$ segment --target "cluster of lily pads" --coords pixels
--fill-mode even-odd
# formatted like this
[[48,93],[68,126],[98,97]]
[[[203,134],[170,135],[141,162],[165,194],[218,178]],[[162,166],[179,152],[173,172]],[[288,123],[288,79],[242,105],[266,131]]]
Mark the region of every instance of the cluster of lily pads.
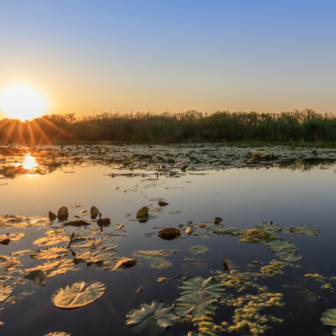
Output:
[[[103,233],[101,228],[112,223],[109,218],[103,218],[97,207],[91,207],[90,211],[82,210],[82,217],[87,215],[91,218],[69,220],[68,207],[61,207],[56,214],[50,211],[48,218],[26,218],[18,216],[0,216],[0,228],[12,227],[23,228],[42,225],[47,228],[45,237],[35,240],[33,244],[42,248],[35,251],[28,250],[12,252],[9,256],[4,255],[0,256],[0,269],[5,270],[0,275],[0,302],[11,302],[12,289],[33,280],[37,286],[45,285],[48,278],[71,271],[79,271],[76,267],[79,263],[86,263],[87,267],[95,267],[113,271],[122,270],[149,260],[151,268],[161,270],[173,266],[168,257],[181,251],[168,249],[135,251],[132,257],[121,256],[116,250],[118,245],[111,242],[110,238],[114,236],[125,236],[122,223],[113,223],[116,232]],[[161,300],[142,304],[138,309],[134,309],[126,316],[126,327],[133,332],[139,332],[148,327],[149,336],[154,336],[175,323],[193,323],[198,331],[191,331],[188,335],[214,336],[224,332],[248,330],[255,335],[261,334],[270,327],[267,323],[283,321],[270,315],[259,315],[261,310],[270,307],[284,305],[281,301],[282,295],[278,293],[271,293],[267,287],[259,285],[253,282],[261,278],[279,275],[288,264],[282,261],[274,260],[267,265],[260,268],[260,272],[240,272],[231,265],[229,260],[223,258],[224,272],[215,272],[213,277],[206,279],[199,277],[183,278],[178,289],[180,296],[172,305]],[[308,225],[287,228],[268,222],[256,225],[256,229],[242,230],[221,225],[222,218],[217,217],[211,222],[205,222],[199,225],[189,221],[180,225],[176,228],[152,228],[159,229],[157,236],[166,240],[187,238],[193,236],[202,239],[210,239],[220,235],[238,236],[243,243],[261,243],[268,249],[276,253],[276,257],[286,261],[294,262],[300,260],[302,256],[297,255],[298,245],[279,238],[274,234],[304,234],[315,237],[320,231]],[[68,309],[79,308],[96,300],[103,295],[106,286],[102,283],[97,281],[89,282],[79,281],[60,288],[52,295],[51,301],[57,308]],[[219,304],[237,307],[232,318],[232,323],[225,321],[215,325],[213,318]],[[19,258],[29,252],[32,259],[45,261],[35,267],[22,270]],[[225,294],[225,288],[235,290],[239,293],[249,287],[257,289],[260,294],[240,296],[236,298]],[[26,236],[20,232],[0,235],[0,243],[4,245],[22,239]],[[145,206],[136,213],[136,220],[140,222],[150,220],[149,207]],[[189,247],[188,252],[194,255],[208,253],[209,247],[196,244]],[[334,313],[329,311],[321,318],[324,324],[330,324]],[[65,235],[65,229],[69,225],[80,229],[69,235]],[[182,262],[207,262],[197,258],[187,258]],[[164,282],[185,275],[181,274],[171,279],[158,278],[157,282]],[[319,280],[321,276],[308,274],[305,276]],[[68,335],[60,332],[47,334],[51,336]],[[322,289],[332,289],[331,284],[324,284]],[[160,207],[169,205],[160,200]],[[58,226],[49,226],[58,219]],[[60,243],[66,243],[66,246],[52,246]],[[66,258],[71,252],[73,259]],[[13,278],[12,274],[21,274]],[[74,204],[74,208],[82,206]],[[96,239],[96,235],[103,236]]]

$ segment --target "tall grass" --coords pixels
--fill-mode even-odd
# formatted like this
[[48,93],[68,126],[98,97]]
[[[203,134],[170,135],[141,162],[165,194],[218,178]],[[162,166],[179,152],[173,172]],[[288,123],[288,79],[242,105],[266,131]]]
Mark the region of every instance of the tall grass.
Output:
[[24,142],[29,143],[52,142],[60,140],[114,141],[137,142],[173,143],[182,142],[214,142],[251,141],[285,142],[294,141],[314,142],[318,141],[327,142],[336,142],[336,117],[332,114],[320,114],[308,108],[302,111],[296,110],[292,112],[275,113],[237,112],[220,111],[210,115],[195,111],[189,111],[182,113],[164,113],[160,114],[150,113],[102,113],[98,115],[77,118],[75,114],[49,115],[29,121],[22,122],[18,120],[4,119],[0,121],[0,142]]

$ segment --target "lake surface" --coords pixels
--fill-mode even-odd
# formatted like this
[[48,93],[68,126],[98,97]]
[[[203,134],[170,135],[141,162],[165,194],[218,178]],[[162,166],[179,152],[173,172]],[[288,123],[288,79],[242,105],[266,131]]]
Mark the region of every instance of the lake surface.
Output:
[[[103,233],[120,232],[126,236],[111,236],[108,241],[118,245],[116,249],[121,256],[134,258],[134,252],[141,250],[179,250],[179,253],[168,255],[172,266],[166,269],[155,269],[149,266],[157,259],[136,258],[136,266],[117,271],[106,270],[96,267],[87,267],[85,262],[76,265],[77,271],[45,278],[45,286],[38,286],[32,281],[26,281],[19,285],[11,284],[14,290],[8,299],[0,303],[0,335],[46,335],[51,332],[65,332],[73,336],[96,335],[135,335],[125,327],[125,319],[131,310],[139,308],[141,304],[163,299],[171,306],[180,296],[178,286],[185,277],[208,277],[217,275],[216,271],[229,274],[229,270],[224,270],[223,257],[229,259],[231,268],[241,272],[260,272],[261,267],[266,266],[274,259],[279,260],[273,252],[260,243],[253,244],[241,242],[240,237],[229,234],[214,234],[208,228],[213,226],[214,217],[221,217],[223,228],[254,229],[256,224],[272,221],[284,228],[302,225],[311,226],[321,231],[317,236],[309,236],[305,234],[291,235],[273,232],[279,238],[293,242],[299,246],[297,253],[303,258],[295,262],[288,262],[282,273],[272,277],[259,277],[252,282],[268,287],[267,292],[283,294],[282,301],[284,305],[264,309],[260,313],[282,319],[282,323],[265,323],[272,328],[265,330],[265,335],[331,335],[332,327],[321,324],[322,312],[336,307],[335,292],[331,289],[321,289],[322,284],[330,283],[332,287],[336,286],[336,267],[335,239],[336,235],[336,179],[334,162],[330,162],[325,166],[319,162],[311,164],[308,170],[294,169],[292,165],[239,168],[226,170],[206,169],[170,175],[146,169],[133,169],[128,177],[115,165],[108,165],[92,161],[87,161],[74,165],[65,164],[45,174],[23,174],[11,179],[5,178],[0,180],[0,214],[12,216],[37,217],[47,217],[50,210],[56,213],[60,207],[67,206],[69,211],[69,220],[75,219],[74,214],[85,220],[91,218],[80,212],[96,206],[104,218],[110,218],[112,224],[101,228]],[[80,308],[68,310],[55,307],[50,298],[59,288],[78,281],[100,281],[106,288],[103,295],[97,300]],[[17,232],[24,233],[26,237],[0,246],[0,256],[23,250],[37,250],[51,247],[34,245],[33,241],[46,236],[46,231],[53,227],[62,227],[65,231],[64,236],[84,229],[71,226],[64,226],[57,220],[50,224],[46,219],[40,225],[24,227],[0,226],[0,235]],[[163,240],[157,234],[160,230],[153,227],[174,228],[191,220],[195,231],[189,235],[181,228],[183,239]],[[29,252],[17,259],[24,265],[9,273],[16,278],[24,276],[27,270],[49,261],[32,259]],[[219,303],[213,322],[219,325],[224,321],[231,325],[235,307]],[[160,335],[183,335],[199,329],[191,323],[175,323]],[[250,286],[240,293],[235,289],[225,287],[225,295],[232,294],[234,298],[248,294],[257,295],[258,291]],[[154,218],[142,223],[136,220],[136,212],[144,206],[149,206],[149,212]],[[203,254],[192,254],[187,250],[194,245],[208,246],[208,252]],[[156,282],[161,276],[168,279],[186,272],[184,276],[165,282]],[[322,282],[304,275],[316,273],[324,277]],[[205,239],[197,237],[196,233],[210,233],[214,238]],[[94,230],[95,239],[107,237],[99,230]],[[199,258],[206,262],[184,262],[185,258]],[[248,328],[231,334],[251,335]],[[87,230],[98,225],[94,222],[88,222]],[[113,222],[125,225],[121,231]],[[75,256],[70,252],[65,258],[72,260]],[[137,335],[149,335],[146,328]],[[160,200],[169,204],[163,207],[158,206]],[[68,246],[64,241],[52,246]],[[251,265],[254,260],[264,264]],[[75,204],[83,206],[74,208],[68,206]],[[314,297],[298,287],[310,291]],[[198,227],[203,223],[208,226],[203,228]],[[1,268],[0,273],[7,273]]]

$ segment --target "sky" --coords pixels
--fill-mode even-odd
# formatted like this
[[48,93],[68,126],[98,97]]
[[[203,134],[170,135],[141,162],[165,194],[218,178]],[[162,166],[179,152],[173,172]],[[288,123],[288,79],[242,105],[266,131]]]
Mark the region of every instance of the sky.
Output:
[[[282,112],[296,109],[313,108],[319,112],[336,112],[336,40],[336,22],[335,18],[336,0],[284,0],[280,1],[248,0],[235,1],[221,0],[168,0],[117,0],[11,0],[0,2],[0,94],[10,86],[24,84],[34,88],[48,101],[46,113],[75,113],[79,116],[96,114],[101,112],[180,112],[193,109],[204,112],[233,111]],[[6,111],[0,107],[0,118],[6,117]]]

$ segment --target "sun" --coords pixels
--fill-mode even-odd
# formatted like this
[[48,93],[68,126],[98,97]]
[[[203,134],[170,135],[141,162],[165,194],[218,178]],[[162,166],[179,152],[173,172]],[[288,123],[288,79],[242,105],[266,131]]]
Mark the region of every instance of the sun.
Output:
[[23,85],[14,85],[5,89],[0,96],[0,105],[3,111],[11,118],[16,118],[22,120],[28,120],[40,117],[46,112],[47,107],[47,103],[42,94],[37,90],[31,87]]

